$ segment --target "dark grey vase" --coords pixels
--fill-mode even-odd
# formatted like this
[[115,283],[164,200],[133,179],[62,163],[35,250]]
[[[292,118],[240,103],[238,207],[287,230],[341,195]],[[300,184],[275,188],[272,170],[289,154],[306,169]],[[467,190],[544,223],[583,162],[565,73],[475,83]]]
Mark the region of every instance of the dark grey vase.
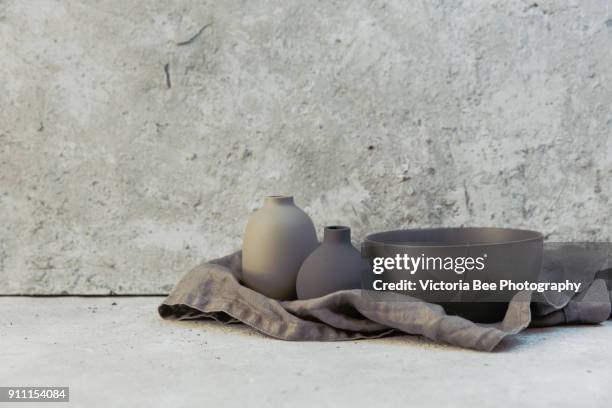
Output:
[[351,244],[351,237],[350,228],[343,226],[327,226],[324,230],[324,239],[320,246],[307,257],[299,271],[296,286],[297,294],[299,299],[307,299],[320,297],[333,292],[346,289],[356,289],[361,287],[361,269],[363,264],[360,252]]

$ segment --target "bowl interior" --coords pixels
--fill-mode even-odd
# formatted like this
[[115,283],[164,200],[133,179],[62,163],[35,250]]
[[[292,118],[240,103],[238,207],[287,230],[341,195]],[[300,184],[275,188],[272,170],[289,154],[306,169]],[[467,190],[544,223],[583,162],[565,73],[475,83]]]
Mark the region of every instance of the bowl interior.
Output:
[[541,233],[534,231],[517,229],[497,228],[437,228],[433,229],[396,230],[372,234],[366,237],[366,242],[380,244],[420,246],[452,246],[473,245],[478,244],[489,245],[528,241],[533,240],[539,240],[543,238]]

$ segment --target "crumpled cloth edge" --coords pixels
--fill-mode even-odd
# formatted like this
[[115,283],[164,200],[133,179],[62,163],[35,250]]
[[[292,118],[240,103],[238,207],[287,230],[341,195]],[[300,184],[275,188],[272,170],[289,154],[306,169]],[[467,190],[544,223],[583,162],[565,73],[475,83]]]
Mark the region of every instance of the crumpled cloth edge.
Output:
[[[447,315],[442,307],[420,301],[398,302],[374,302],[362,297],[359,290],[339,291],[317,299],[280,302],[266,297],[239,284],[235,268],[240,256],[239,252],[198,266],[183,277],[157,310],[163,319],[187,320],[209,318],[226,323],[241,322],[264,334],[278,339],[296,341],[328,341],[351,340],[381,337],[397,331],[408,334],[421,335],[432,340],[478,350],[491,351],[506,337],[518,333],[527,327],[531,320],[530,300],[531,295],[528,291],[517,294],[520,298],[510,303],[505,319],[501,323],[489,324],[478,324],[457,316]],[[354,331],[331,326],[317,310],[328,310],[332,304],[349,305],[366,318],[365,331]],[[226,297],[225,293],[234,293]]]

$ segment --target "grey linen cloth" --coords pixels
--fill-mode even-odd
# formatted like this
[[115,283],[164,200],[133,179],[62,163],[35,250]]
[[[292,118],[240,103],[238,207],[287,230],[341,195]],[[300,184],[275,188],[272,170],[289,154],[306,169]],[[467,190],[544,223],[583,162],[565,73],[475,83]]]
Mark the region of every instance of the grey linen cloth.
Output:
[[582,269],[582,279],[587,283],[586,290],[577,295],[561,294],[546,294],[538,307],[530,301],[536,295],[528,291],[519,292],[510,303],[503,321],[495,324],[479,324],[458,316],[448,315],[441,306],[416,300],[402,301],[400,293],[396,301],[376,302],[362,295],[360,290],[339,291],[320,298],[305,300],[281,301],[274,300],[241,285],[241,251],[222,258],[200,264],[183,277],[159,307],[158,312],[162,318],[176,320],[213,319],[226,323],[242,322],[260,332],[278,339],[298,341],[332,341],[376,338],[395,333],[421,335],[432,340],[477,350],[492,351],[504,338],[518,333],[530,325],[545,326],[568,323],[599,323],[607,319],[611,314],[610,295],[604,279],[595,279],[596,270]]

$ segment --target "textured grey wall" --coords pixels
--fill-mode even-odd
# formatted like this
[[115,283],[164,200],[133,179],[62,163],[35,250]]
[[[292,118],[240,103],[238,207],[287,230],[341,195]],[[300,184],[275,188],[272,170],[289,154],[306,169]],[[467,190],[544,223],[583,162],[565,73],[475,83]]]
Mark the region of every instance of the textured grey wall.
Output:
[[247,215],[269,193],[292,193],[319,227],[333,222],[352,225],[356,241],[369,232],[388,228],[471,225],[513,226],[539,229],[555,240],[610,240],[612,155],[612,13],[609,1],[398,1],[57,1],[0,1],[0,293],[164,293],[193,264],[239,247]]

